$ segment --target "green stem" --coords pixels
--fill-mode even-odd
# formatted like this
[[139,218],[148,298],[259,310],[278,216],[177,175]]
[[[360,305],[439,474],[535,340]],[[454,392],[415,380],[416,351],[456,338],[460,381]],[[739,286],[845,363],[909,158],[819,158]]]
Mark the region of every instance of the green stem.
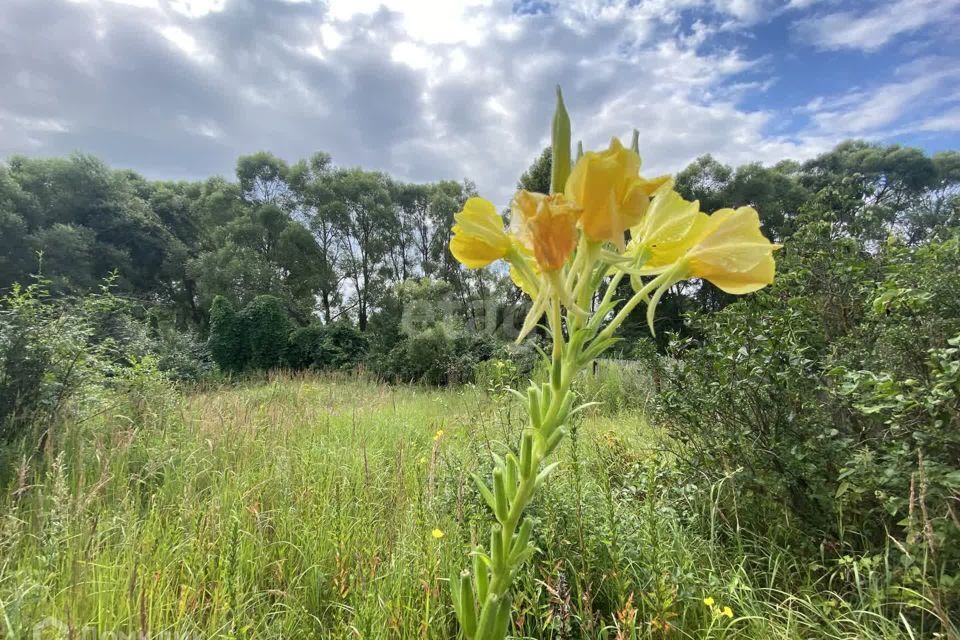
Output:
[[604,329],[598,335],[596,340],[606,339],[611,337],[616,330],[623,322],[640,302],[644,301],[651,292],[655,290],[665,282],[677,279],[678,269],[674,268],[664,272],[646,284],[640,291],[636,292]]
[[[499,466],[494,473],[494,490],[481,486],[497,520],[491,529],[490,567],[479,561],[475,565],[476,594],[487,593],[482,602],[475,601],[472,589],[461,588],[460,593],[469,593],[470,601],[457,601],[458,610],[470,612],[460,621],[469,640],[503,640],[509,621],[510,591],[514,577],[522,564],[533,552],[529,523],[520,524],[524,513],[535,494],[542,465],[565,435],[564,424],[569,414],[571,385],[578,372],[587,335],[593,335],[603,318],[593,317],[584,325],[584,319],[567,309],[565,319],[560,295],[554,295],[546,312],[553,339],[549,382],[532,386],[528,392],[530,423],[521,438],[519,466],[514,458],[508,457],[509,473]],[[564,276],[555,272],[552,286],[570,291],[576,304],[585,305],[592,294],[593,278],[599,275],[589,253],[596,248],[584,241],[570,270]],[[679,270],[672,268],[653,279],[630,299],[592,343],[609,338],[633,309],[653,291],[676,277]],[[611,301],[624,274],[619,271],[609,281],[601,306]],[[567,340],[563,337],[566,320]],[[509,476],[509,488],[504,484]]]
[[[531,422],[529,428],[535,431],[537,441],[530,454],[532,464],[520,469],[517,487],[506,515],[499,523],[500,531],[493,534],[501,536],[495,546],[503,549],[503,562],[493,556],[495,549],[490,549],[492,563],[488,595],[484,603],[464,602],[461,607],[478,607],[480,620],[493,620],[504,598],[509,598],[509,592],[515,573],[525,557],[514,557],[517,531],[524,512],[534,496],[541,465],[549,453],[546,449],[546,438],[557,431],[566,419],[564,409],[575,371],[576,354],[572,353],[564,339],[562,310],[559,301],[554,299],[548,316],[553,336],[552,368],[550,383],[550,402],[543,414],[539,427]],[[479,626],[474,640],[502,640],[507,630],[491,622]],[[539,402],[543,390],[535,388],[531,395],[531,402]],[[569,314],[566,320],[571,321]]]

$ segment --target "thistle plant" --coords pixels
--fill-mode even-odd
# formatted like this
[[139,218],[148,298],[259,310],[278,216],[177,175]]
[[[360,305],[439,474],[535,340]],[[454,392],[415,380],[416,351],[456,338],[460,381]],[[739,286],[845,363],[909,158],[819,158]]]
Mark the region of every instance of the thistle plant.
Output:
[[[513,391],[526,405],[529,419],[517,447],[495,458],[491,482],[478,476],[473,477],[495,520],[490,529],[489,546],[473,549],[473,566],[451,581],[452,600],[464,637],[473,640],[500,640],[506,636],[512,612],[512,585],[517,574],[535,551],[532,519],[523,515],[538,489],[559,464],[549,460],[567,434],[570,418],[588,405],[576,405],[572,386],[577,374],[617,342],[616,331],[637,306],[644,303],[651,333],[657,304],[666,291],[680,281],[697,278],[708,281],[730,294],[746,294],[772,283],[775,267],[773,253],[778,247],[761,234],[758,213],[750,207],[719,210],[710,215],[700,212],[699,203],[686,201],[674,191],[671,177],[642,178],[637,131],[628,150],[615,137],[605,151],[580,153],[572,167],[570,122],[559,88],[552,128],[552,169],[550,194],[519,191],[511,202],[509,231],[492,203],[480,197],[470,198],[456,217],[449,249],[466,268],[482,268],[502,259],[508,263],[513,282],[532,299],[517,341],[523,340],[544,318],[552,343],[548,381],[531,384],[525,394]],[[634,293],[626,300],[616,299],[618,287],[626,277]]]

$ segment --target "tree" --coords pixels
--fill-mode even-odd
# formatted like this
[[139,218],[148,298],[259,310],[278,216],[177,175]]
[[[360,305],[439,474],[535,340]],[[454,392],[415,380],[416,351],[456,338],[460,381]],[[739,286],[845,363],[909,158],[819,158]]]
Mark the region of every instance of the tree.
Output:
[[318,253],[315,273],[318,296],[324,321],[327,325],[334,320],[334,312],[341,302],[341,284],[344,278],[341,265],[342,237],[346,229],[346,207],[337,198],[335,187],[335,176],[329,155],[321,152],[313,155],[308,161],[301,161],[290,168],[289,181],[296,199],[295,208],[303,218],[305,224],[312,233],[318,248]]
[[383,174],[355,169],[338,171],[334,177],[333,188],[338,198],[344,205],[347,215],[344,220],[344,232],[341,237],[342,257],[345,272],[352,285],[354,302],[360,331],[366,330],[371,303],[379,276],[378,272],[390,247],[389,239],[399,221],[392,201],[388,180]]
[[395,197],[400,210],[401,218],[408,230],[415,254],[415,258],[423,275],[430,276],[435,272],[435,265],[431,255],[432,238],[437,230],[430,215],[430,208],[432,189],[432,185],[412,184],[402,185]]
[[872,144],[861,140],[849,140],[803,165],[803,183],[814,193],[826,192],[830,194],[831,206],[828,210],[820,207],[839,234],[880,241],[891,231],[908,227],[906,214],[927,191],[935,186],[937,179],[937,170],[934,162],[919,149],[897,145]]
[[257,205],[270,204],[286,209],[290,205],[292,196],[287,180],[289,172],[289,166],[284,161],[265,151],[239,158],[236,167],[236,173],[243,196],[247,201]]
[[548,145],[533,162],[530,166],[520,177],[517,184],[517,189],[547,194],[550,190],[550,186],[552,167],[552,149]]

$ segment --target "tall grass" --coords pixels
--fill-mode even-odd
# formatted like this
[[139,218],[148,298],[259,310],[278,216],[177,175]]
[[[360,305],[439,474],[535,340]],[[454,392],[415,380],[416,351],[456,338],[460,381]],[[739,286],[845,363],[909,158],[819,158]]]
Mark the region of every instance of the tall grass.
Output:
[[[464,554],[487,518],[468,473],[488,467],[488,455],[513,440],[521,412],[503,397],[494,404],[485,390],[468,387],[447,390],[381,385],[359,378],[279,377],[180,396],[155,383],[127,394],[96,417],[53,424],[45,457],[18,464],[0,501],[0,636],[32,639],[36,625],[52,617],[66,626],[67,637],[192,638],[452,638],[457,634],[445,582],[470,560]],[[924,632],[910,626],[909,608],[926,606],[916,594],[888,593],[880,582],[867,582],[855,599],[832,591],[787,551],[747,538],[711,537],[709,523],[688,502],[706,499],[673,475],[658,432],[644,421],[641,409],[594,379],[584,387],[613,408],[587,416],[561,455],[564,466],[534,505],[540,552],[522,576],[516,598],[515,637],[540,638],[915,638]],[[733,615],[719,615],[702,601],[708,595]]]

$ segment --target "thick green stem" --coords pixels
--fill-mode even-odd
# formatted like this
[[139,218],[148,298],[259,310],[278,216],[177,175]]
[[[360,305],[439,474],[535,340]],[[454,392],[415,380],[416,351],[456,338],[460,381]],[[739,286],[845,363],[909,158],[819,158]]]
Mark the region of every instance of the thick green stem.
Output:
[[[592,317],[584,324],[584,319],[568,309],[565,319],[559,295],[554,295],[546,312],[553,340],[549,382],[531,386],[527,394],[529,423],[521,437],[518,459],[515,453],[508,454],[505,462],[498,462],[493,474],[493,490],[480,480],[480,488],[496,518],[490,532],[490,550],[481,554],[474,566],[475,589],[461,586],[456,604],[465,635],[471,640],[502,640],[506,635],[512,598],[510,590],[517,572],[534,551],[530,538],[532,523],[522,520],[540,482],[556,463],[540,468],[566,435],[565,423],[571,410],[573,380],[585,362],[581,361],[592,345],[603,345],[635,306],[647,299],[649,293],[670,280],[675,274],[670,270],[655,278],[632,297],[600,333],[595,333],[604,318]],[[586,242],[581,245],[585,258],[575,261],[563,280],[557,273],[553,286],[566,287],[577,304],[586,305],[600,275],[589,254],[596,249]],[[607,307],[624,275],[619,273],[612,277],[600,306]],[[595,336],[590,345],[584,345],[589,336]],[[598,354],[590,352],[588,358]]]
[[[472,613],[478,610],[480,622],[473,640],[501,640],[506,632],[505,626],[494,622],[506,599],[510,598],[509,592],[516,572],[532,551],[529,540],[530,524],[518,535],[518,528],[524,513],[534,495],[542,464],[555,446],[548,448],[548,437],[554,444],[563,436],[562,427],[569,409],[568,395],[575,372],[576,355],[564,339],[562,311],[559,301],[555,300],[551,306],[548,318],[553,336],[552,367],[549,385],[549,402],[545,408],[538,406],[547,389],[532,387],[529,394],[531,423],[520,440],[520,464],[517,469],[516,488],[506,509],[502,507],[505,475],[499,467],[494,473],[494,513],[498,521],[493,527],[489,571],[482,562],[474,570],[485,573],[476,581],[486,587],[487,594],[482,603],[460,602],[461,609]],[[533,433],[531,445],[527,433]],[[461,589],[462,594],[471,590]]]

